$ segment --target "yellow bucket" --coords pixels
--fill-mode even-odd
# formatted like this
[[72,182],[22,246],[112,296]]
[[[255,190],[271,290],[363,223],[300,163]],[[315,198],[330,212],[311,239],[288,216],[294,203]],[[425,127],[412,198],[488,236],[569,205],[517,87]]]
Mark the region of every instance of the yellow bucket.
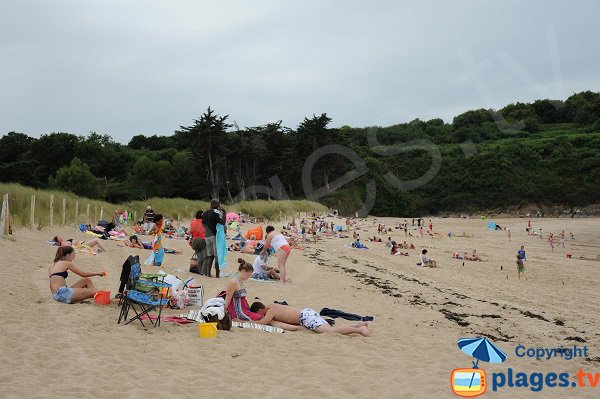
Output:
[[199,333],[201,338],[215,338],[217,334],[217,323],[200,323],[198,324],[199,328]]

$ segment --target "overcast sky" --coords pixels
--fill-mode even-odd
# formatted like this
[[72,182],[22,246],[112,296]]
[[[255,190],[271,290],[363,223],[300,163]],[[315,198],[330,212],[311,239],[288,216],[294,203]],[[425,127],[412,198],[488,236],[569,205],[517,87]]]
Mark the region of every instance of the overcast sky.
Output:
[[190,125],[210,106],[242,127],[283,120],[283,125],[294,128],[307,116],[325,112],[333,119],[332,126],[350,125],[356,127],[402,123],[418,118],[425,120],[440,117],[449,122],[453,116],[473,108],[500,108],[508,103],[543,98],[564,98],[580,90],[600,91],[599,0],[480,1],[231,1],[17,0],[0,0],[0,135],[14,130],[34,136],[59,131],[85,135],[92,131],[113,136],[117,141],[125,143],[135,134],[171,135],[180,125]]

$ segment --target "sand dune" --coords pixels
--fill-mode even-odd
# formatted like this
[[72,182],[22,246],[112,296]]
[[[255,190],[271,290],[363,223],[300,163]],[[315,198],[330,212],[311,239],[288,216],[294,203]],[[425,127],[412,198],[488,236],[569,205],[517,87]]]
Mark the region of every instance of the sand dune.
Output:
[[[67,306],[53,301],[49,292],[47,270],[56,249],[41,242],[58,233],[67,237],[86,238],[69,226],[43,232],[17,228],[12,239],[0,240],[0,255],[4,261],[5,286],[0,295],[5,312],[0,344],[4,364],[0,371],[0,397],[194,397],[216,395],[223,397],[318,397],[453,398],[449,383],[451,369],[470,366],[472,359],[457,348],[456,339],[463,337],[487,336],[509,354],[505,364],[481,364],[489,374],[511,368],[529,373],[538,372],[600,372],[600,318],[597,308],[600,277],[600,224],[597,219],[534,219],[534,227],[557,233],[563,229],[576,237],[552,252],[546,242],[525,233],[526,219],[505,219],[498,221],[512,229],[512,243],[504,231],[488,231],[483,220],[433,219],[434,229],[444,234],[441,238],[406,238],[417,246],[408,257],[390,256],[384,243],[366,243],[371,249],[362,251],[343,247],[352,240],[327,239],[292,252],[288,271],[295,281],[289,286],[248,281],[249,300],[258,297],[263,301],[286,300],[289,304],[319,310],[324,306],[375,317],[371,325],[372,338],[304,333],[269,334],[258,330],[237,329],[220,333],[214,340],[199,339],[197,326],[165,323],[158,329],[144,329],[139,324],[117,325],[118,310],[116,304],[101,306],[92,302]],[[120,267],[129,253],[139,253],[144,260],[149,251],[124,249],[109,241],[109,252],[94,256],[78,254],[75,263],[85,270],[108,270],[111,277],[93,279],[99,289],[117,290]],[[587,345],[590,359],[542,360],[515,357],[516,345],[552,347]],[[526,388],[504,388],[488,395],[496,397],[598,398],[600,386],[593,388],[546,388],[537,394]],[[183,249],[184,255],[166,255],[165,270],[186,279],[191,251],[185,241],[167,240],[167,246]],[[527,280],[517,280],[514,252],[523,244],[528,253]],[[419,250],[426,247],[439,264],[437,269],[416,267]],[[485,262],[464,262],[450,258],[452,251],[469,251],[476,249]],[[201,279],[208,297],[225,287],[227,279]],[[360,230],[363,240],[375,230],[371,220]],[[234,267],[238,254],[228,253],[229,271]],[[404,241],[404,233],[394,229],[391,238]],[[378,218],[391,227],[398,219]],[[178,315],[181,311],[169,310],[165,314]],[[76,277],[71,274],[67,283],[74,283]],[[448,239],[447,230],[452,230],[455,236]]]

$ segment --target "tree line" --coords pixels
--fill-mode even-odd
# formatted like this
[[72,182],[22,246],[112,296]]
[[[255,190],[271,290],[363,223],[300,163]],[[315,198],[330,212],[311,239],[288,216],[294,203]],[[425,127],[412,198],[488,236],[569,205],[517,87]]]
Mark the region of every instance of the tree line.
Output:
[[[55,188],[72,191],[79,195],[118,203],[151,197],[179,197],[193,199],[221,198],[226,201],[261,198],[304,198],[303,171],[307,159],[319,149],[331,148],[314,159],[313,167],[305,173],[315,189],[323,188],[316,200],[349,214],[360,208],[370,189],[374,199],[373,214],[402,216],[449,211],[465,211],[514,205],[522,202],[551,203],[578,206],[600,202],[600,93],[587,91],[574,94],[565,100],[538,100],[532,103],[515,103],[498,110],[481,109],[468,111],[455,117],[451,124],[439,119],[413,121],[386,127],[331,127],[331,119],[325,114],[309,116],[294,129],[283,126],[281,121],[241,129],[210,108],[187,126],[182,126],[169,136],[135,135],[126,146],[116,142],[110,136],[92,133],[85,137],[63,132],[52,133],[33,138],[24,133],[10,132],[0,138],[0,181],[15,182],[39,188]],[[356,159],[360,159],[361,173],[351,174],[358,168]],[[340,178],[345,180],[340,188],[337,183]]]

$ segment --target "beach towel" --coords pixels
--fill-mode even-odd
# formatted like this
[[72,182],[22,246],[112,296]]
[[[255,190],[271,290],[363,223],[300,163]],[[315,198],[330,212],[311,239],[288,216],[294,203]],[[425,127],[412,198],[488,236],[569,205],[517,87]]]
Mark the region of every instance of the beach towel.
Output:
[[77,245],[73,245],[74,250],[77,252],[89,255],[95,255],[97,254],[93,249],[91,246],[84,244],[81,244]]
[[355,321],[373,321],[373,316],[362,316],[355,314],[348,313],[340,310],[333,309],[327,308],[322,308],[319,314],[321,316],[325,316],[335,318],[342,318],[346,320]]
[[250,278],[249,280],[258,282],[263,283],[272,283],[276,281],[277,280],[268,279],[266,280],[254,278]]
[[281,328],[268,325],[265,325],[247,322],[240,322],[232,321],[232,327],[243,328],[247,328],[258,329],[266,332],[273,333],[284,333],[284,330]]
[[226,235],[225,237],[224,226],[221,224],[216,224],[216,238],[217,254],[219,269],[223,269],[227,267],[227,261],[226,256],[227,252]]
[[[195,322],[192,320],[188,320],[188,319],[184,317],[168,316],[161,316],[160,320],[166,322],[172,322],[181,325],[190,324]],[[140,318],[142,320],[149,320],[149,319],[153,321],[157,320],[158,316],[154,315],[143,314]]]

